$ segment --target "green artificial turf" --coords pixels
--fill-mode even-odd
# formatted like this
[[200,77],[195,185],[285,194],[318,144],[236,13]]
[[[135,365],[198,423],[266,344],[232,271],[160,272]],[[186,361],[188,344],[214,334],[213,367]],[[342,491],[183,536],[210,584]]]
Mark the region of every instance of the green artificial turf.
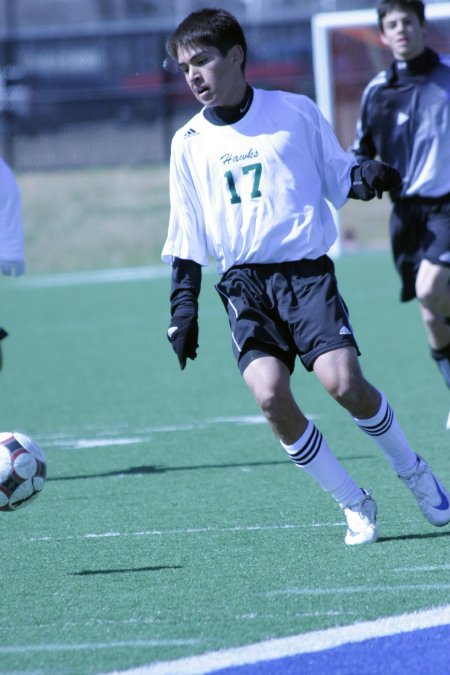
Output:
[[[450,599],[449,528],[434,529],[426,521],[373,442],[356,428],[351,419],[321,388],[313,375],[297,366],[292,383],[300,405],[322,431],[335,452],[361,485],[373,491],[379,505],[379,543],[369,547],[345,547],[345,519],[331,498],[292,465],[262,419],[233,362],[226,316],[213,288],[215,274],[205,274],[200,302],[200,346],[197,359],[182,372],[167,340],[169,278],[165,270],[149,280],[63,285],[64,277],[1,280],[2,323],[11,334],[3,344],[5,364],[0,376],[2,399],[0,430],[22,430],[41,444],[48,461],[48,481],[41,495],[30,505],[13,513],[0,513],[2,595],[0,609],[0,673],[90,675],[285,636],[448,604]],[[365,375],[385,392],[415,450],[422,452],[445,481],[450,484],[449,435],[444,426],[449,407],[447,392],[429,355],[416,304],[398,304],[398,284],[388,252],[347,255],[337,261],[338,277],[362,351],[361,361]]]

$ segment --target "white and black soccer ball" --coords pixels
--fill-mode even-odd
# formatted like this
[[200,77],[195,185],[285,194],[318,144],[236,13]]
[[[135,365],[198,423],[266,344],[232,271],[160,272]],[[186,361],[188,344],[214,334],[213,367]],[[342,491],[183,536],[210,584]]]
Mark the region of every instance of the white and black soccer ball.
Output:
[[19,432],[0,432],[0,511],[13,511],[31,502],[43,489],[46,478],[46,460],[43,452],[31,438]]

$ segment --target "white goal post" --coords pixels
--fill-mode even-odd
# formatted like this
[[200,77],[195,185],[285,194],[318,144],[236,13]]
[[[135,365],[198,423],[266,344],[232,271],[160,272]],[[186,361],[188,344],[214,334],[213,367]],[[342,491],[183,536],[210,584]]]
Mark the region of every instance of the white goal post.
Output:
[[[339,140],[344,148],[349,148],[353,141],[362,92],[368,81],[392,61],[391,53],[380,41],[376,9],[333,12],[324,12],[313,15],[311,21],[315,94],[316,102],[333,127]],[[425,13],[428,29],[427,43],[443,56],[450,55],[450,2],[426,3]],[[332,252],[335,256],[340,254],[342,246],[340,234]],[[340,232],[338,214],[334,215]]]

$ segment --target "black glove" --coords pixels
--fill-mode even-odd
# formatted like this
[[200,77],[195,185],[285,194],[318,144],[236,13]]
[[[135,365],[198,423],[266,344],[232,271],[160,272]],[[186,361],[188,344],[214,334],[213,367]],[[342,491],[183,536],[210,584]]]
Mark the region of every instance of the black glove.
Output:
[[402,179],[398,171],[388,164],[375,160],[367,160],[353,167],[351,171],[351,175],[352,185],[348,197],[368,201],[377,196],[380,200],[383,192],[397,188],[401,185]]
[[197,315],[193,314],[175,314],[172,318],[167,332],[167,336],[177,356],[182,370],[185,368],[187,357],[193,360],[197,357],[198,339],[198,332],[199,334]]

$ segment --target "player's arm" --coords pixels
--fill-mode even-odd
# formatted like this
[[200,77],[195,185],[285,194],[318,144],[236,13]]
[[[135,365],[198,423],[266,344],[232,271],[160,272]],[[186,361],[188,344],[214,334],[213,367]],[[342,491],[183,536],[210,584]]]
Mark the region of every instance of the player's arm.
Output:
[[370,129],[364,126],[362,118],[361,117],[358,121],[354,142],[350,149],[359,164],[367,160],[372,160],[378,155],[377,150],[371,136]]
[[167,336],[178,358],[182,371],[185,367],[187,358],[195,359],[197,355],[198,341],[198,301],[201,285],[201,265],[193,261],[177,258],[173,258],[170,302],[171,310],[171,321],[167,332]]
[[375,87],[368,86],[363,93],[359,112],[357,120],[354,140],[350,150],[354,154],[356,161],[360,164],[367,160],[372,160],[376,158],[378,153],[371,129],[371,119],[373,108],[373,95],[376,91]]
[[367,201],[375,197],[381,198],[383,192],[393,190],[401,185],[402,180],[398,171],[388,164],[375,160],[378,153],[372,136],[370,120],[373,103],[373,93],[377,90],[369,85],[363,94],[360,111],[357,122],[354,142],[350,150],[354,154],[357,164],[351,170],[351,187],[347,197]]
[[357,124],[355,139],[351,150],[358,164],[351,168],[351,187],[347,197],[367,201],[375,197],[381,198],[383,192],[392,190],[401,186],[402,179],[398,171],[390,165],[374,159],[378,153],[371,134],[368,111],[370,106],[370,98],[367,94],[363,99],[361,111]]

